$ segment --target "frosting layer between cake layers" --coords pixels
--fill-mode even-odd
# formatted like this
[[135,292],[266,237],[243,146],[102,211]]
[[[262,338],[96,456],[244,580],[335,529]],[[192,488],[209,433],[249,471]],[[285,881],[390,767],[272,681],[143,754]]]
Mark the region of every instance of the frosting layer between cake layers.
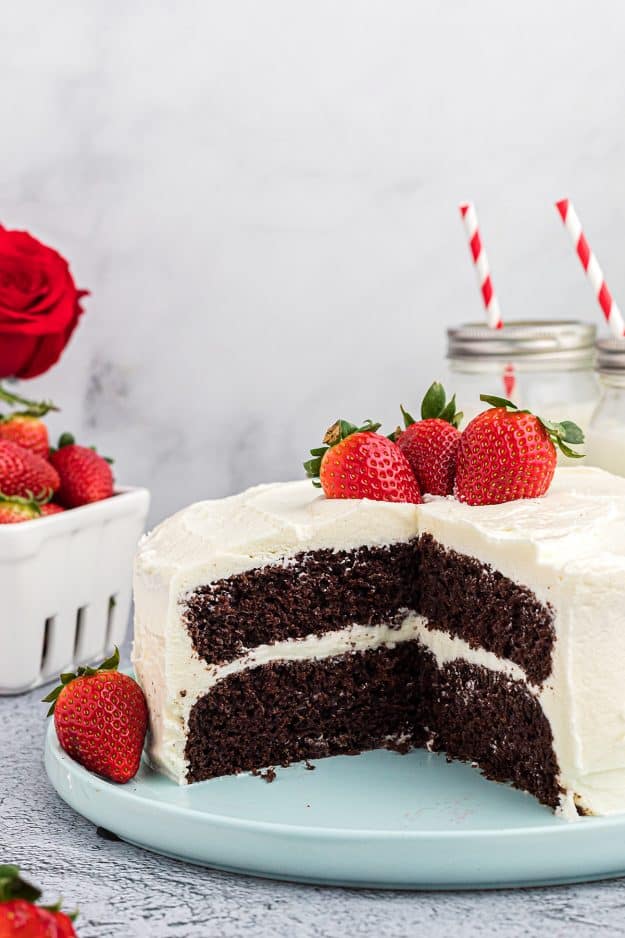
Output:
[[[189,765],[186,749],[190,717],[198,699],[233,675],[270,662],[331,659],[340,654],[418,643],[441,669],[464,662],[523,685],[542,710],[550,727],[564,812],[573,815],[576,809],[601,814],[625,809],[625,693],[621,667],[625,657],[625,481],[587,467],[558,469],[552,488],[544,498],[483,507],[464,506],[453,499],[432,499],[420,506],[379,502],[324,499],[307,481],[260,486],[231,498],[195,504],[169,519],[143,540],[137,558],[135,578],[135,668],[147,695],[151,714],[151,756],[156,765],[180,783],[186,781]],[[310,634],[240,648],[229,660],[203,646],[201,657],[194,646],[188,620],[189,603],[207,586],[261,568],[298,564],[298,558],[324,550],[349,552],[410,542],[416,544],[415,578],[418,582],[419,556],[429,536],[442,551],[438,601],[428,604],[428,581],[435,595],[436,585],[424,568],[423,594],[396,611],[392,622],[354,622],[316,636],[316,620],[311,622]],[[483,566],[490,583],[498,575],[492,609],[497,609],[496,590],[507,586],[505,609],[510,608],[510,623],[500,621],[496,636],[472,628],[470,611],[465,605],[463,623],[444,612],[445,550],[456,573],[461,567],[457,554]],[[531,648],[518,637],[533,608],[525,593],[530,590],[544,616]],[[479,576],[469,563],[462,568],[467,579],[466,595],[480,598]],[[510,593],[508,582],[522,588]]]

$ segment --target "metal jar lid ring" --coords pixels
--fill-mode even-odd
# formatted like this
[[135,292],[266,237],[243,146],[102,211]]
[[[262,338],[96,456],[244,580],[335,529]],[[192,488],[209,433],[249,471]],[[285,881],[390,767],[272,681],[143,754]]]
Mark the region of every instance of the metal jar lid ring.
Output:
[[598,356],[597,359],[597,368],[599,372],[608,373],[625,372],[625,339],[619,339],[614,338],[599,340],[596,344]]
[[493,330],[483,323],[472,323],[448,329],[448,357],[454,359],[489,358],[516,359],[522,357],[540,358],[546,362],[567,359],[587,358],[592,355],[596,338],[596,325],[573,320],[527,320],[510,322],[499,330]]

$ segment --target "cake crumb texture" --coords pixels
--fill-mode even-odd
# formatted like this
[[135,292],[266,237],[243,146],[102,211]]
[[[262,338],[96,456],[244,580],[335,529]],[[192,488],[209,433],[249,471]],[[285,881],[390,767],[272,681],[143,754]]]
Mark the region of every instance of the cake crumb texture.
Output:
[[190,714],[186,753],[189,782],[270,766],[340,754],[353,754],[375,748],[397,748],[396,741],[443,750],[456,759],[476,760],[487,777],[499,781],[509,781],[555,809],[559,802],[558,767],[553,751],[551,728],[537,700],[522,683],[459,660],[439,668],[433,655],[418,642],[409,642],[364,652],[351,652],[331,659],[278,662],[232,674],[196,702]]

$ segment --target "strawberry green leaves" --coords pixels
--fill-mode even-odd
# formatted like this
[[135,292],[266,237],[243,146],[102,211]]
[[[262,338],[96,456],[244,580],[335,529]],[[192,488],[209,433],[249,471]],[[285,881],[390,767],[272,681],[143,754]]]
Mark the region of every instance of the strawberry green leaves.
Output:
[[13,496],[8,496],[0,491],[0,505],[12,505],[23,509],[27,509],[32,512],[33,516],[41,515],[41,505],[46,503],[52,498],[52,492],[47,496],[40,499],[36,499],[33,493],[29,493],[27,497]]
[[76,441],[74,435],[69,432],[63,432],[60,437],[57,445],[57,449],[60,449],[66,446],[74,445]]
[[[582,458],[585,454],[572,450],[571,446],[583,444],[584,440],[584,434],[581,428],[573,422],[568,420],[557,422],[546,420],[540,417],[536,417],[547,433],[553,444],[568,458]],[[480,395],[480,400],[496,408],[504,408],[512,412],[525,413],[531,413],[528,409],[520,410],[513,402],[501,397],[490,395]]]
[[119,650],[116,646],[113,654],[96,668],[88,666],[82,666],[78,667],[77,672],[68,672],[60,675],[60,679],[61,683],[42,699],[42,702],[52,703],[46,716],[51,716],[54,712],[57,700],[59,696],[65,687],[78,677],[91,676],[103,671],[116,671],[118,667],[120,659]]
[[[69,432],[63,432],[60,437],[56,448],[52,448],[51,452],[57,452],[65,447],[76,445],[76,440],[73,434]],[[115,461],[113,458],[103,456],[102,458],[110,465],[113,465]],[[97,453],[97,449],[94,445],[86,447],[95,453]]]
[[[22,900],[32,905],[36,904],[41,897],[42,891],[21,876],[20,867],[14,864],[2,864],[0,868],[0,903],[8,903],[17,900]],[[70,935],[69,931],[58,927],[60,923],[58,917],[54,923],[47,918],[44,922],[37,918],[38,929],[35,934],[58,935]],[[55,904],[37,905],[37,908],[52,913],[60,913],[61,917],[72,922],[77,918],[77,912],[61,914],[62,903],[59,899]],[[16,930],[10,934],[34,934],[29,925],[19,922]],[[3,936],[7,934],[0,923],[1,932]],[[53,928],[53,932],[49,930],[51,924]],[[6,923],[4,917],[1,922]],[[75,935],[73,929],[70,934]]]
[[310,450],[311,459],[306,460],[303,464],[308,478],[312,480],[314,486],[320,489],[319,474],[322,460],[327,451],[351,435],[358,432],[376,432],[382,424],[367,419],[360,427],[346,420],[339,419],[327,429],[323,439],[323,446],[317,447]]
[[20,869],[17,865],[9,864],[0,865],[0,902],[5,902],[17,899],[21,899],[33,903],[37,901],[41,895],[41,891],[37,888],[20,877]]
[[572,450],[568,444],[575,445],[581,445],[584,441],[584,433],[578,425],[571,421],[563,421],[558,423],[545,420],[538,418],[550,437],[552,441],[560,450],[564,455],[570,458],[582,458],[585,454]]
[[[448,402],[443,385],[439,382],[433,382],[423,398],[421,409],[421,419],[442,419],[458,429],[464,415],[456,410],[456,398],[455,393]],[[416,422],[409,412],[401,405],[400,409],[404,420],[405,429]]]

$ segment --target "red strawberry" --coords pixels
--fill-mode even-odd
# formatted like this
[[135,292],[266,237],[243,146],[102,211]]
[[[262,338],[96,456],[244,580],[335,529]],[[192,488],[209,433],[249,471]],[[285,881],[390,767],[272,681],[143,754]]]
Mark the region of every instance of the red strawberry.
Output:
[[60,910],[52,910],[48,913],[52,918],[57,929],[56,933],[51,931],[50,935],[56,935],[56,938],[76,938],[77,933],[74,928],[72,918],[71,918]]
[[0,938],[14,938],[69,938],[73,938],[77,935],[70,917],[58,910],[51,910],[37,906],[21,899],[0,903]]
[[35,453],[43,458],[47,458],[49,451],[48,431],[41,419],[49,412],[59,410],[51,401],[36,402],[9,392],[0,384],[0,399],[13,406],[21,405],[27,408],[8,416],[0,417],[0,438],[17,444]]
[[64,434],[59,441],[59,448],[51,454],[50,461],[58,472],[61,483],[57,496],[58,501],[66,508],[76,507],[111,497],[114,493],[113,484],[113,475],[108,461],[90,448],[77,445],[70,434]]
[[52,502],[41,504],[40,509],[41,515],[46,516],[52,515],[65,512],[65,510],[62,506],[56,503]]
[[27,415],[16,414],[0,422],[0,439],[8,440],[21,446],[35,453],[43,458],[47,459],[49,451],[49,441],[47,428],[39,418]]
[[481,400],[491,404],[494,409],[483,412],[471,421],[462,435],[458,459],[456,481],[456,495],[459,500],[472,505],[496,504],[519,499],[540,497],[546,493],[551,483],[556,465],[556,444],[566,456],[578,458],[582,455],[573,451],[566,444],[576,445],[584,441],[583,431],[572,422],[553,423],[544,421],[527,411],[522,411],[505,399],[482,395]]
[[461,436],[458,427],[463,415],[456,412],[455,394],[447,404],[445,392],[441,384],[434,382],[425,396],[421,408],[422,420],[416,421],[401,407],[406,429],[396,431],[395,440],[407,459],[416,478],[422,493],[443,496],[452,495],[454,487],[457,457]]
[[19,867],[12,865],[2,865],[0,869],[0,938],[63,938],[76,938],[76,934],[70,917],[59,910],[58,906],[50,908],[35,905],[41,894],[40,890],[20,877]]
[[324,438],[325,446],[310,450],[313,458],[304,463],[308,476],[313,479],[313,484],[320,485],[328,498],[346,498],[417,503],[421,502],[420,491],[414,476],[402,452],[392,440],[375,432],[380,425],[367,420],[361,428],[343,420],[338,420],[327,432]]
[[134,777],[139,767],[147,726],[148,714],[146,701],[140,686],[130,677],[117,671],[119,652],[115,648],[115,653],[97,668],[79,667],[77,674],[61,674],[61,684],[43,699],[52,703],[48,715],[54,713],[55,728],[60,745],[70,756],[89,770],[114,782],[125,783]]
[[16,444],[8,441],[0,441],[0,491],[6,496],[33,497],[40,499],[47,497],[58,489],[60,481],[57,471],[43,458]]
[[41,516],[42,512],[42,507],[33,499],[14,497],[6,497],[0,493],[0,524],[11,524],[29,521]]
[[0,938],[10,938],[14,936],[21,938],[43,938],[49,934],[56,937],[57,931],[46,932],[39,914],[41,910],[36,906],[22,899],[15,899],[0,903]]

